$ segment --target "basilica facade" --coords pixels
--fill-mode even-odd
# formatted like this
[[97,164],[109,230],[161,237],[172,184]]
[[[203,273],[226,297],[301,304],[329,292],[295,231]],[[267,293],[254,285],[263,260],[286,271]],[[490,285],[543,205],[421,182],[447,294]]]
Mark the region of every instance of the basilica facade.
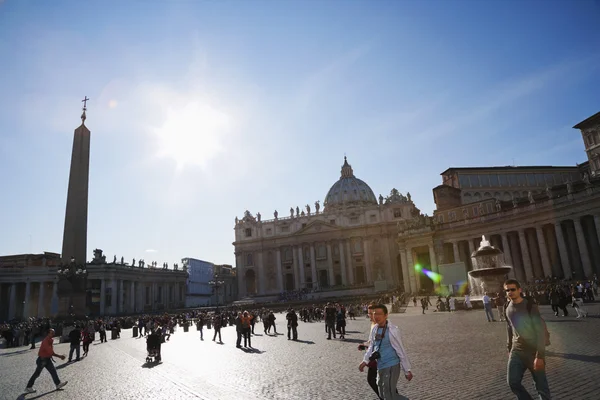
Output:
[[290,208],[288,216],[280,216],[276,210],[273,220],[262,220],[260,213],[254,215],[247,210],[241,219],[236,219],[234,241],[239,295],[273,296],[285,291],[308,289],[326,290],[371,287],[381,290],[391,289],[403,284],[399,266],[399,251],[397,241],[397,222],[420,215],[408,192],[405,196],[393,188],[386,198],[381,195],[377,198],[372,190],[366,183],[355,176],[352,168],[345,157],[339,180],[334,183],[325,197],[322,211],[320,202],[316,202],[313,210],[308,204],[304,209]]
[[307,289],[329,290],[362,288],[374,292],[398,288],[407,292],[431,291],[442,283],[431,276],[444,276],[444,266],[460,264],[464,266],[464,282],[451,282],[457,285],[466,283],[468,271],[476,268],[476,261],[470,256],[478,247],[483,235],[496,247],[503,251],[503,262],[513,267],[510,275],[526,283],[549,277],[584,279],[600,273],[600,133],[600,112],[573,126],[581,132],[588,161],[576,166],[553,166],[450,168],[442,173],[442,184],[432,190],[436,206],[433,216],[423,215],[413,202],[408,192],[405,196],[393,188],[387,197],[376,197],[369,186],[356,176],[345,158],[340,177],[326,195],[322,212],[319,202],[302,210],[291,208],[288,216],[280,216],[276,211],[272,220],[262,220],[261,215],[246,211],[242,218],[235,221],[235,249],[239,296],[269,297],[285,291]]

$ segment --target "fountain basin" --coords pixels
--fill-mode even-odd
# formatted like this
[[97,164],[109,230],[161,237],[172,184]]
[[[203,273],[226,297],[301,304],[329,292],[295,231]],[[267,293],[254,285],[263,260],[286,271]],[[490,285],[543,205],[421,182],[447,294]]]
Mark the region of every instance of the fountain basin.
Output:
[[485,268],[474,270],[468,272],[469,276],[475,278],[479,278],[497,276],[503,276],[509,273],[513,268],[509,266],[502,266],[504,267]]

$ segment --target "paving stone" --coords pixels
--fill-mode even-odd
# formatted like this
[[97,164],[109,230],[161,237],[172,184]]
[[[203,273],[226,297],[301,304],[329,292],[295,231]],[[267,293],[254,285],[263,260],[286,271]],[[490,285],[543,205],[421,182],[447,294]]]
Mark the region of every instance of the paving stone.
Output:
[[[43,400],[64,399],[204,399],[208,400],[317,399],[367,400],[377,399],[366,382],[366,374],[357,370],[363,354],[357,350],[357,344],[367,337],[369,324],[365,317],[347,323],[347,341],[327,340],[323,323],[299,323],[299,342],[288,341],[284,331],[283,315],[278,315],[280,335],[266,335],[260,330],[263,324],[257,324],[252,342],[254,349],[251,353],[235,348],[235,328],[229,327],[222,329],[223,345],[211,341],[213,331],[205,329],[205,340],[201,341],[195,328],[185,333],[180,328],[162,348],[163,363],[151,368],[145,367],[146,348],[145,339],[131,338],[131,330],[123,330],[120,339],[101,344],[97,341],[92,344],[88,357],[79,362],[67,364],[58,361],[60,379],[70,381],[63,391],[56,391],[48,373],[44,370],[36,383],[37,394],[21,395],[29,377],[34,370],[37,351],[24,348],[0,350],[0,399],[33,399],[43,396]],[[409,307],[405,313],[391,315],[391,321],[399,326],[413,367],[414,380],[407,382],[402,376],[397,389],[412,400],[467,399],[501,400],[514,398],[506,382],[506,323],[488,323],[482,311],[447,313],[428,312],[422,316],[419,308]],[[548,307],[541,307],[552,337],[552,345],[547,348],[548,379],[554,399],[599,399],[597,383],[600,379],[600,347],[597,342],[600,332],[600,303],[588,306],[592,317],[579,320],[572,317],[554,317]],[[69,344],[56,344],[55,352],[65,354],[69,351]],[[533,395],[533,382],[527,373],[523,382]]]

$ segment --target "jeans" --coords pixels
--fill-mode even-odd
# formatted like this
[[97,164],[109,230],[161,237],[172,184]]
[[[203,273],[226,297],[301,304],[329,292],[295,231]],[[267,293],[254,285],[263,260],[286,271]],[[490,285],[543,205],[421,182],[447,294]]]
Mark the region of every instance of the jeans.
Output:
[[491,304],[484,304],[484,308],[485,312],[488,322],[490,322],[495,319],[494,318],[493,312]]
[[533,362],[535,357],[534,353],[519,351],[512,351],[510,355],[507,367],[507,381],[512,392],[516,395],[518,400],[532,400],[533,398],[523,386],[521,381],[526,370],[531,372],[534,383],[535,390],[537,391],[540,400],[551,400],[549,387],[545,372],[545,370],[539,371],[533,371]]
[[334,322],[327,322],[326,326],[328,335],[328,339],[332,339],[331,338],[333,332],[333,338],[336,338],[336,333],[335,329]]
[[249,346],[247,347],[252,347],[251,344],[251,329],[249,328],[244,328],[243,332],[242,332],[244,340],[244,347]]
[[379,399],[382,399],[379,395],[379,391],[377,383],[377,368],[375,367],[368,367],[367,380],[368,383],[373,390],[376,394]]
[[219,342],[222,342],[221,336],[221,332],[220,328],[215,328],[214,336],[213,339],[214,342],[217,336],[218,333],[219,338]]
[[399,395],[396,388],[400,376],[401,368],[401,364],[397,364],[388,368],[378,369],[377,374],[377,383],[379,391],[379,395],[381,399],[386,400],[395,400],[406,399],[406,397]]
[[242,333],[240,330],[237,330],[236,333],[237,334],[236,347],[241,347]]
[[76,359],[79,360],[80,358],[80,344],[78,343],[76,344],[72,344],[70,345],[69,360],[70,362],[72,359],[73,353],[76,349]]
[[57,374],[57,372],[51,359],[49,358],[42,358],[38,357],[36,361],[37,366],[35,371],[29,380],[27,386],[29,388],[33,387],[35,381],[39,376],[44,368],[46,368],[50,374],[56,386],[61,382]]
[[287,329],[288,331],[287,335],[288,339],[298,340],[297,339],[298,336],[297,331],[297,327],[288,325]]

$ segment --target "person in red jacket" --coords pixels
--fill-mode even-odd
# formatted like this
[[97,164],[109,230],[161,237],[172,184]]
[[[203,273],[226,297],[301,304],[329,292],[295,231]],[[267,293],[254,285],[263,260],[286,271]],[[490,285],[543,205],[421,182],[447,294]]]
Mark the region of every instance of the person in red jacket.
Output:
[[53,363],[52,358],[54,355],[64,361],[65,356],[54,353],[53,346],[54,329],[50,329],[47,336],[41,343],[36,362],[37,366],[35,371],[29,380],[26,389],[25,388],[26,393],[34,393],[37,391],[33,387],[34,382],[39,376],[44,368],[46,368],[50,374],[56,386],[56,390],[63,388],[67,383],[67,381],[61,382]]

